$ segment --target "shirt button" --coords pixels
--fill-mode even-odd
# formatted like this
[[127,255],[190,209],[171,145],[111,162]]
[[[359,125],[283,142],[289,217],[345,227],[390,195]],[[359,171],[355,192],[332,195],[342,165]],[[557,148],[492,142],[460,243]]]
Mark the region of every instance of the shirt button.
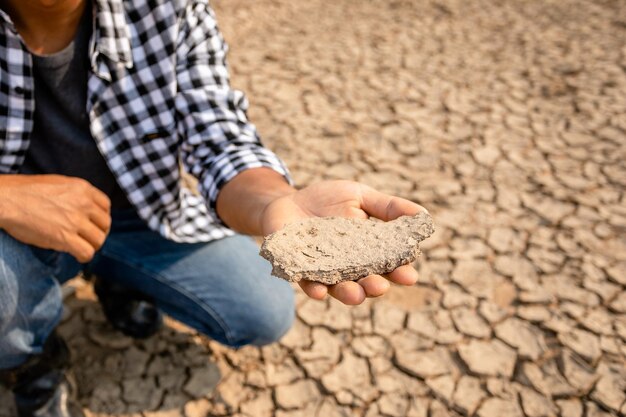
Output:
[[16,86],[14,89],[14,91],[16,94],[23,95],[25,93],[25,89],[24,88],[20,86]]

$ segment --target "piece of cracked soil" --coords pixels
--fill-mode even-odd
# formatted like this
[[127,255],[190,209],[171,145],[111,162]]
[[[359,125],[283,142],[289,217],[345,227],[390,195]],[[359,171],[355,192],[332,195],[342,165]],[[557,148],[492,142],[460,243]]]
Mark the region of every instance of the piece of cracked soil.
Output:
[[420,254],[418,243],[427,238],[434,232],[432,217],[424,212],[414,216],[404,216],[392,221],[384,222],[367,219],[351,219],[336,217],[310,218],[290,224],[265,238],[259,254],[271,262],[273,267],[272,274],[289,281],[296,282],[304,279],[331,285],[344,281],[359,279],[372,274],[386,274],[400,266],[413,262]]

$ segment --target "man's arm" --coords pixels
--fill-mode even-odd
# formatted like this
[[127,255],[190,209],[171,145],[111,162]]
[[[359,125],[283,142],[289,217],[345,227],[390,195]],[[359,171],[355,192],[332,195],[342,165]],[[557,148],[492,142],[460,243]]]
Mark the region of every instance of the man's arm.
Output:
[[[414,215],[426,209],[410,201],[381,193],[365,185],[350,181],[324,181],[296,191],[286,184],[280,175],[270,170],[261,168],[248,170],[238,175],[223,187],[218,198],[217,209],[225,223],[238,230],[248,233],[266,235],[282,228],[285,224],[309,217],[322,217],[335,216],[359,218],[375,217],[385,221],[391,220],[404,215]],[[363,278],[356,282],[349,281],[330,286],[315,282],[302,281],[298,283],[307,295],[316,299],[322,299],[328,294],[347,304],[361,304],[366,297],[379,297],[389,290],[389,281],[402,285],[413,285],[417,280],[417,271],[410,265],[405,265],[384,276],[374,275]]]
[[[276,155],[261,145],[255,128],[246,118],[247,102],[243,93],[230,88],[225,58],[227,47],[216,25],[214,14],[206,3],[196,2],[186,12],[185,23],[177,49],[178,59],[177,76],[179,88],[176,101],[179,124],[179,135],[183,138],[181,148],[183,164],[188,171],[198,178],[200,190],[214,214],[230,227],[243,233],[268,235],[287,223],[311,216],[376,217],[387,220],[404,215],[413,215],[424,209],[412,202],[383,194],[363,185],[348,181],[327,181],[297,191],[290,186],[286,167]],[[374,297],[384,294],[389,288],[389,281],[404,285],[413,285],[417,279],[417,273],[411,265],[398,268],[385,277],[375,275],[363,278],[357,282],[344,282],[331,286],[301,280],[300,285],[309,297],[320,299],[329,294],[347,304],[360,304],[367,296]]]
[[[230,212],[222,212],[220,217],[216,214],[217,197],[223,187],[246,170],[261,168],[275,172],[281,179],[272,180],[272,188],[284,186],[290,181],[286,166],[274,153],[262,146],[254,125],[248,121],[246,113],[248,103],[244,94],[230,86],[226,57],[228,48],[218,28],[213,11],[205,1],[190,2],[184,15],[176,51],[178,92],[176,98],[176,106],[179,134],[181,138],[181,158],[185,169],[199,180],[199,191],[205,197],[209,208],[218,219],[234,215]],[[228,225],[238,230],[250,230],[251,225],[245,220],[240,226],[237,219],[234,223]],[[239,187],[241,178],[231,186]]]
[[231,228],[241,233],[260,236],[268,234],[269,230],[265,230],[268,226],[263,224],[263,214],[268,206],[277,199],[293,193],[297,191],[286,182],[283,176],[268,168],[254,168],[244,171],[235,177],[223,187],[218,196],[217,203],[217,213],[222,221]]

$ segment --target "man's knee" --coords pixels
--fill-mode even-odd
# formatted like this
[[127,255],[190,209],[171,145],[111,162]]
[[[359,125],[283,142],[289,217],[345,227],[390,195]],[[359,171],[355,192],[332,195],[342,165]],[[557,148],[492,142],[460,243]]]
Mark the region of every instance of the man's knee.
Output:
[[279,282],[275,289],[274,294],[269,298],[257,300],[253,305],[246,305],[238,308],[242,308],[242,316],[241,321],[233,333],[233,346],[240,346],[248,344],[259,346],[270,344],[279,340],[292,326],[295,316],[295,297],[294,290],[285,282]]
[[50,330],[58,323],[62,309],[62,298],[59,284],[52,276],[52,271],[38,260],[29,246],[16,240],[5,232],[0,231],[0,368],[5,368],[17,363],[30,353],[35,345],[42,343]]
[[4,332],[17,314],[19,291],[19,280],[21,265],[23,263],[22,256],[23,247],[27,249],[25,245],[19,243],[5,232],[0,230],[0,335]]

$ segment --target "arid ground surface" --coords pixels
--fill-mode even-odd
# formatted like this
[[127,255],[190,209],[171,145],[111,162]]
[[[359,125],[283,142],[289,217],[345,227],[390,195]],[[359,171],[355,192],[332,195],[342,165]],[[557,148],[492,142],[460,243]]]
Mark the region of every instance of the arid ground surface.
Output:
[[[388,296],[351,309],[336,302],[309,302],[299,294],[298,323],[282,342],[262,349],[228,350],[173,323],[151,340],[137,343],[116,334],[106,324],[88,284],[75,280],[75,294],[67,296],[68,317],[61,327],[75,353],[75,373],[82,402],[91,416],[204,416],[293,417],[378,416],[409,417],[478,416],[482,417],[609,416],[626,415],[626,5],[620,0],[530,0],[526,1],[422,0],[219,0],[214,3],[225,35],[231,46],[233,85],[248,92],[251,102],[250,114],[270,147],[287,161],[299,186],[327,178],[355,179],[423,204],[433,214],[438,230],[423,246],[420,284],[408,289],[394,288]],[[208,362],[215,360],[225,376],[216,394],[206,392],[213,376]],[[11,416],[7,394],[0,394],[0,417]]]

